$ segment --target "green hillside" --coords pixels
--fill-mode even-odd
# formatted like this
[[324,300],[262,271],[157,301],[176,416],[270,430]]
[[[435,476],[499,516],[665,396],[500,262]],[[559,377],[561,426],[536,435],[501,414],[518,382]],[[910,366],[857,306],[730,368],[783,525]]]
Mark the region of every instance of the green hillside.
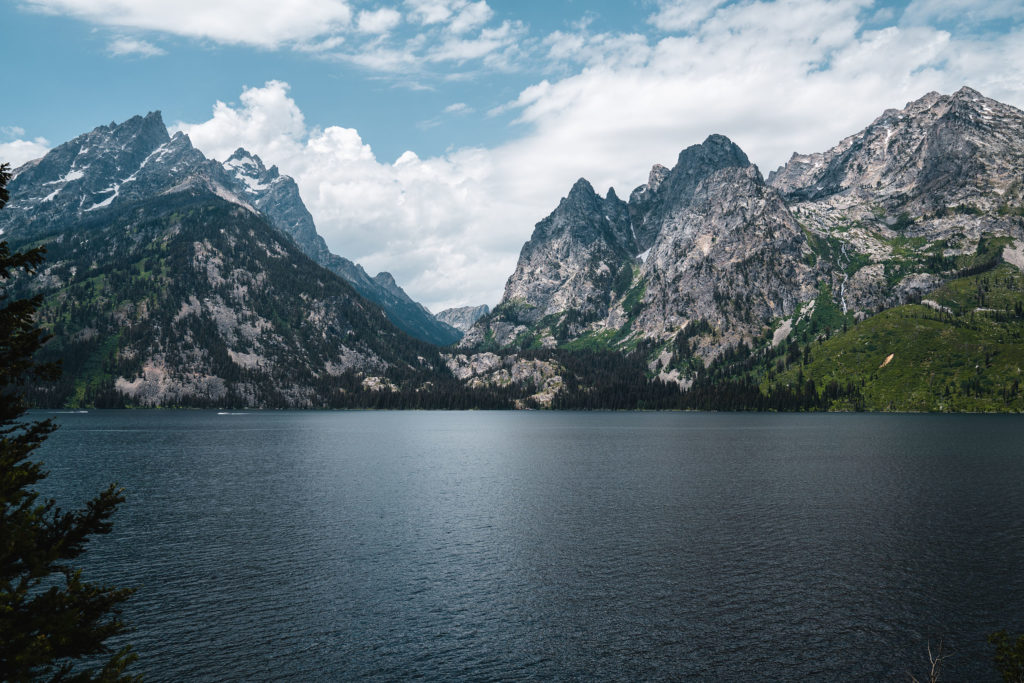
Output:
[[[1024,361],[1024,273],[1005,262],[983,273],[954,280],[928,295],[922,304],[911,304],[888,309],[825,341],[811,342],[807,361],[792,365],[762,387],[794,386],[812,379],[818,388],[834,381],[859,386],[865,409],[893,411],[1024,411],[1024,395],[1021,390]],[[851,407],[841,399],[828,406],[831,410]]]

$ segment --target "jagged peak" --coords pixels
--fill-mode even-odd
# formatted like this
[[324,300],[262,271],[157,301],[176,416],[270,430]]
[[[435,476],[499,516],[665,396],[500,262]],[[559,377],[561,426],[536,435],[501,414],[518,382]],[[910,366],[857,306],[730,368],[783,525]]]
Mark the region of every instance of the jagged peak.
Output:
[[160,111],[156,110],[144,115],[135,115],[119,123],[113,120],[108,124],[98,126],[90,132],[78,136],[70,142],[84,139],[92,135],[100,134],[105,135],[114,134],[120,131],[136,130],[141,131],[151,131],[162,137],[169,137]]
[[749,159],[739,146],[724,135],[718,134],[711,134],[700,145],[693,145],[681,151],[678,160],[677,167],[710,166],[721,168],[732,166],[746,166],[750,165]]
[[223,163],[223,167],[237,174],[259,179],[263,182],[273,181],[279,178],[280,174],[276,165],[266,168],[261,158],[242,147],[238,147]]
[[671,170],[663,165],[655,163],[652,167],[648,177],[647,187],[651,190],[656,190],[667,176]]
[[966,85],[964,85],[951,96],[955,99],[963,99],[967,98],[972,99],[984,98],[984,96],[978,91]]
[[177,131],[163,146],[167,149],[178,149],[189,150],[194,149],[190,139],[187,134],[181,131]]
[[606,201],[614,200],[619,201],[619,198],[616,193],[614,187],[609,187],[606,196]]
[[379,284],[388,288],[393,288],[397,287],[397,283],[392,274],[386,271],[381,271],[372,279]]
[[264,164],[259,156],[248,151],[241,146],[235,150],[223,164],[225,167],[238,168],[249,166],[254,167],[258,173],[262,173],[266,171]]
[[574,198],[582,195],[587,197],[596,196],[596,192],[590,182],[581,177],[575,182],[570,191],[568,198]]

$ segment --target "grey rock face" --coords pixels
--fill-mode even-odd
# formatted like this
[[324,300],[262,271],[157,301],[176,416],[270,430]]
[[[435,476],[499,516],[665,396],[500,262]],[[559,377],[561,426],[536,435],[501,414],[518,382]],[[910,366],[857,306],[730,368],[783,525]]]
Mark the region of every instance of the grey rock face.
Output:
[[965,87],[951,95],[929,94],[899,110],[888,110],[862,131],[845,139],[828,152],[809,155],[795,155],[788,163],[769,176],[769,182],[791,201],[819,201],[828,197],[841,197],[846,205],[871,202],[917,214],[969,201],[977,202],[980,209],[994,209],[1002,192],[1023,176],[1020,163],[1024,156],[1024,112],[983,96],[975,90]]
[[791,315],[798,303],[814,296],[814,276],[803,257],[809,250],[801,230],[778,193],[766,185],[755,166],[725,166],[705,176],[677,203],[666,202],[660,214],[659,234],[640,273],[646,285],[645,304],[633,326],[647,337],[663,338],[692,320],[703,319],[722,332],[727,343],[754,335],[770,320]]
[[[965,87],[950,96],[930,93],[898,110],[887,110],[866,128],[823,153],[797,155],[769,176],[769,183],[783,194],[800,223],[815,237],[840,245],[842,254],[828,257],[837,291],[847,283],[850,297],[842,303],[860,312],[901,304],[909,296],[920,296],[955,274],[953,265],[938,263],[928,254],[972,254],[983,235],[1024,236],[1024,223],[1014,214],[1022,202],[1024,179],[1024,112]],[[907,274],[898,281],[883,276],[885,263]],[[848,272],[854,256],[866,262],[858,272]]]
[[630,224],[628,205],[617,197],[613,189],[602,199],[585,179],[580,179],[552,213],[536,225],[531,239],[524,245],[515,271],[507,282],[502,302],[491,315],[480,323],[481,329],[467,334],[462,343],[465,347],[475,345],[488,336],[495,337],[500,345],[508,344],[519,331],[539,322],[547,316],[556,316],[572,311],[577,325],[606,316],[612,299],[613,285],[625,268],[630,279],[638,248]]
[[638,237],[638,246],[642,252],[651,247],[656,239],[668,215],[689,203],[699,184],[712,173],[723,168],[748,166],[750,162],[740,148],[723,135],[710,135],[701,145],[692,145],[681,152],[675,166],[670,171],[659,165],[653,168],[647,184],[634,190],[630,199],[630,215],[634,230]]
[[435,318],[465,333],[481,318],[490,313],[490,308],[486,304],[478,306],[469,306],[445,309],[445,310],[435,314]]
[[[471,388],[500,387],[531,384],[539,390],[528,398],[542,406],[550,406],[552,400],[564,387],[564,380],[560,374],[561,368],[552,362],[533,359],[523,359],[515,354],[501,356],[494,353],[487,352],[474,354],[441,354],[452,374]],[[516,404],[518,409],[526,407],[526,401],[519,400]]]
[[637,247],[640,252],[645,251],[651,247],[657,236],[657,229],[654,221],[646,222],[646,217],[650,215],[655,204],[659,189],[669,173],[669,169],[659,164],[655,164],[649,175],[648,183],[635,188],[630,196],[628,206],[632,226],[636,237]]
[[297,185],[291,177],[280,174],[276,166],[267,169],[260,158],[239,147],[222,165],[226,173],[230,175],[239,194],[270,219],[275,227],[291,237],[303,252],[322,265],[329,258],[330,253],[322,237],[317,233],[313,219],[301,199]]
[[501,347],[531,334],[534,345],[549,346],[592,332],[607,331],[619,338],[666,339],[692,320],[705,319],[719,330],[717,346],[706,350],[710,356],[741,339],[753,337],[771,319],[790,314],[799,302],[813,296],[813,273],[804,260],[810,249],[779,193],[768,186],[740,148],[722,135],[711,135],[704,143],[683,149],[673,169],[655,165],[646,184],[632,191],[628,206],[612,195],[602,200],[584,180],[579,181],[551,215],[537,225],[506,288],[501,305],[464,335],[465,347],[489,343]]
[[627,205],[610,192],[603,200],[586,180],[580,179],[552,213],[536,225],[533,235],[523,248],[516,270],[507,282],[503,302],[522,305],[521,321],[535,322],[546,315],[574,309],[586,314],[604,315],[607,309],[612,281],[623,265],[630,263],[637,250],[631,233]]

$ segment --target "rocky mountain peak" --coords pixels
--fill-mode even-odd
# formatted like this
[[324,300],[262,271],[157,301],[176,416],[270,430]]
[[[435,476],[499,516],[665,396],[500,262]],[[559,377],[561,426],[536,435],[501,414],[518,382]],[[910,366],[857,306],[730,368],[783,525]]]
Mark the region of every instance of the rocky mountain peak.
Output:
[[[615,277],[633,262],[637,251],[631,228],[628,206],[611,188],[605,198],[599,196],[589,181],[580,177],[549,216],[537,223],[530,240],[523,246],[515,272],[508,280],[502,301],[489,324],[500,345],[508,343],[521,325],[536,322],[545,316],[570,311],[582,318],[606,315],[609,303],[611,286]],[[463,342],[468,345],[478,344],[485,332],[477,325]]]
[[[251,153],[240,147],[234,151],[231,155],[222,165],[226,173],[234,179],[243,193],[253,197],[266,195],[276,181],[282,178],[291,185],[295,185],[290,177],[280,175],[276,166],[267,169],[259,156]],[[285,190],[288,195],[295,195],[291,202],[300,201],[297,186]]]
[[771,174],[768,181],[791,201],[819,201],[828,198],[839,208],[872,202],[883,205],[888,211],[918,214],[967,203],[992,209],[993,191],[998,195],[1020,178],[1019,161],[1024,154],[1024,112],[988,98],[965,86],[952,95],[930,93],[908,104],[901,110],[887,110],[864,130],[849,137],[827,152],[809,155],[795,154],[787,164]]
[[751,165],[745,153],[725,135],[711,134],[703,143],[685,148],[679,154],[676,165],[670,170],[660,165],[655,165],[650,172],[648,183],[635,189],[630,197],[629,210],[633,230],[639,251],[645,251],[653,245],[664,223],[670,215],[689,204],[698,185],[705,179],[720,169],[734,167],[744,168]]
[[490,308],[485,304],[477,306],[467,306],[447,309],[435,314],[435,318],[442,322],[447,324],[464,333],[468,332],[477,321],[484,316],[490,313]]
[[0,228],[10,231],[32,224],[34,234],[44,234],[58,228],[69,219],[108,206],[118,198],[120,188],[158,148],[168,143],[170,139],[159,112],[152,112],[145,116],[135,116],[123,123],[100,126],[52,149],[44,157],[21,167],[8,187],[13,199],[0,217]]
[[386,271],[381,271],[372,279],[379,285],[393,292],[393,293],[399,290],[398,284],[392,274]]
[[571,202],[588,202],[599,198],[591,183],[584,178],[580,177],[573,185],[564,201]]
[[647,185],[645,187],[652,192],[657,191],[661,184],[670,172],[670,169],[660,164],[654,164],[650,172]]
[[724,135],[718,134],[710,134],[702,144],[689,146],[681,151],[678,158],[676,168],[671,172],[678,175],[683,172],[692,173],[734,166],[747,167],[750,163],[748,158],[741,148]]
[[985,98],[980,92],[966,85],[964,85],[952,95],[953,100],[960,99],[968,99],[977,100]]

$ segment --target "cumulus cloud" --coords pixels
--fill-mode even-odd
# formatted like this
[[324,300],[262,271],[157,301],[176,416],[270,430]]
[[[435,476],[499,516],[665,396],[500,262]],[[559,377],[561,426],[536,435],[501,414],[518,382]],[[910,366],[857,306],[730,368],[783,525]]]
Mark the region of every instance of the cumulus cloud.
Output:
[[143,40],[128,38],[119,38],[112,41],[108,46],[108,52],[113,56],[136,56],[147,57],[158,56],[166,54],[165,50],[147,41]]
[[[31,140],[19,139],[7,142],[0,142],[0,163],[9,163],[13,170],[27,162],[44,156],[49,150],[51,146],[45,138],[38,137]],[[4,130],[12,130],[11,127]]]
[[[495,303],[534,224],[550,212],[579,176],[587,177],[602,193],[612,185],[623,198],[645,179],[653,162],[671,166],[681,149],[720,132],[734,139],[767,174],[795,152],[822,151],[867,125],[886,108],[898,107],[931,91],[952,92],[966,84],[1019,107],[1024,103],[1024,84],[1014,66],[1024,62],[1024,32],[1018,26],[994,35],[957,34],[897,17],[888,26],[867,23],[878,18],[871,0],[753,0],[713,7],[684,33],[652,38],[637,34],[590,34],[586,25],[550,36],[543,44],[557,70],[491,112],[494,117],[514,113],[514,139],[490,149],[465,149],[426,159],[408,151],[392,163],[378,158],[356,130],[339,126],[309,128],[283,82],[245,90],[238,105],[218,103],[209,122],[181,126],[205,152],[221,159],[243,145],[295,177],[319,228],[334,251],[376,270],[391,270],[411,295],[434,309],[466,303]],[[405,4],[415,21],[451,22],[456,1],[411,0]]]
[[347,27],[351,19],[351,9],[345,0],[184,0],[171,3],[160,0],[25,0],[24,6],[43,12],[68,15],[105,26],[160,31],[193,38],[202,38],[230,44],[245,44],[274,49],[286,43],[299,43],[332,33]]
[[488,5],[486,1],[482,1],[470,3],[461,8],[449,25],[449,30],[457,34],[462,34],[474,29],[481,27],[489,21],[493,15],[493,11]]
[[196,146],[212,157],[223,160],[240,145],[294,177],[323,237],[333,251],[362,264],[371,273],[389,269],[401,285],[434,310],[479,301],[496,302],[501,290],[493,281],[495,270],[512,272],[519,235],[503,234],[502,226],[490,224],[488,205],[492,190],[485,185],[493,170],[490,152],[467,148],[439,158],[422,159],[410,150],[391,163],[377,159],[372,149],[354,129],[334,125],[323,129],[308,128],[285,83],[272,81],[261,87],[245,89],[238,104],[216,103],[211,119],[197,124],[178,124],[175,128],[186,132]]
[[396,27],[401,23],[402,17],[401,13],[391,8],[381,8],[374,11],[365,10],[360,12],[358,17],[357,24],[358,30],[363,33],[376,34],[386,33]]

